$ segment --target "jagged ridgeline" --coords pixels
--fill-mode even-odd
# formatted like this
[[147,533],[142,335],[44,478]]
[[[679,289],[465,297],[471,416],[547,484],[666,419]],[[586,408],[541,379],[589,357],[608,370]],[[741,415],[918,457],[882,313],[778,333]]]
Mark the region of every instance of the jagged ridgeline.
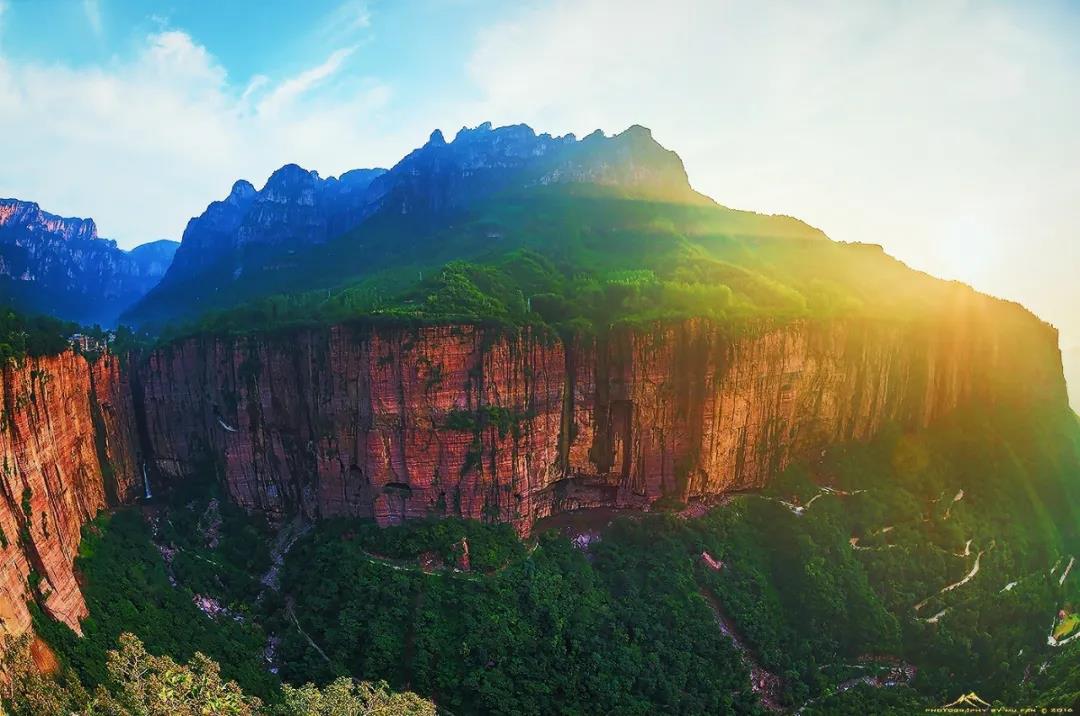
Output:
[[[649,312],[639,307],[623,306],[620,295],[600,296],[609,285],[647,294],[640,301],[659,302],[655,311],[726,313],[750,306],[793,315],[805,311],[807,299],[791,283],[810,283],[804,258],[789,263],[802,268],[803,278],[768,275],[779,241],[786,251],[805,238],[810,253],[833,246],[820,232],[796,220],[728,210],[692,190],[678,156],[656,144],[648,130],[637,126],[611,138],[596,133],[585,138],[540,136],[524,125],[496,129],[484,124],[445,143],[440,133],[389,170],[357,170],[329,180],[291,164],[281,169],[257,192],[248,182],[237,182],[229,196],[190,222],[174,263],[160,285],[126,315],[130,321],[156,326],[282,292],[315,293],[271,300],[209,324],[229,324],[239,330],[300,320],[333,320],[360,314],[564,323],[581,314],[591,321]],[[835,284],[836,270],[816,280],[812,301],[834,304],[851,298]]]

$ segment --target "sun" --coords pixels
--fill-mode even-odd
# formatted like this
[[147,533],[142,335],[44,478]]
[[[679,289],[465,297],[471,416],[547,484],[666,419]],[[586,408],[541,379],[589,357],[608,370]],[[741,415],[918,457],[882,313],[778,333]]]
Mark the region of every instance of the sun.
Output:
[[965,214],[957,217],[944,225],[933,248],[935,266],[933,273],[945,278],[958,280],[978,288],[987,281],[999,258],[1000,239],[993,228],[973,214]]

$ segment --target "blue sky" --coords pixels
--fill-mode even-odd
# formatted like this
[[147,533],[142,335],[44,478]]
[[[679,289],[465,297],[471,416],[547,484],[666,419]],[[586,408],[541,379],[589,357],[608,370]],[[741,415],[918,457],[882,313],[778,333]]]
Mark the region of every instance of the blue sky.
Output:
[[838,240],[880,243],[910,265],[1025,303],[1062,329],[1065,345],[1080,344],[1080,199],[1080,3],[931,0],[924,2],[854,2],[559,0],[540,2],[325,0],[318,2],[153,2],[149,0],[0,0],[0,131],[6,139],[0,175],[0,195],[32,199],[55,213],[95,217],[101,233],[129,246],[157,238],[179,238],[186,222],[243,176],[259,186],[274,168],[293,161],[327,175],[362,166],[390,165],[439,127],[450,136],[463,125],[524,122],[549,133],[617,132],[636,122],[651,127],[658,141],[682,155],[694,186],[729,206],[800,216]]

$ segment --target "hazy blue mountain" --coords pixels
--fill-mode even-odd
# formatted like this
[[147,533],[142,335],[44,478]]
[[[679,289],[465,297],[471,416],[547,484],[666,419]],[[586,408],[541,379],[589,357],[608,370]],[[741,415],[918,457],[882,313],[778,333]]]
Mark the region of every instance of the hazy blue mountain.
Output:
[[61,318],[87,324],[114,325],[120,313],[152,288],[166,272],[178,244],[174,241],[161,240],[142,245],[128,252],[118,248],[115,241],[99,237],[93,219],[61,217],[42,210],[37,203],[15,199],[0,199],[0,300],[26,312],[51,314]]

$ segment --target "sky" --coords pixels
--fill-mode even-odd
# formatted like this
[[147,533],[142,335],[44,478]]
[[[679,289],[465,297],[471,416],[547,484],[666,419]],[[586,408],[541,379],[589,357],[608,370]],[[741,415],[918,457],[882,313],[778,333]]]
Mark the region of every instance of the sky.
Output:
[[615,1],[363,0],[156,2],[149,0],[0,0],[0,195],[33,200],[57,214],[94,217],[101,233],[127,247],[158,238],[180,239],[185,223],[242,177],[260,186],[274,169],[291,161],[329,176],[356,167],[391,165],[439,127],[450,136],[463,125],[524,123],[553,134],[621,131],[633,123],[650,127],[658,141],[681,154],[694,187],[727,206],[798,216],[838,240],[877,243],[912,267],[1023,303],[1061,330],[1063,346],[1080,346],[1080,47],[1080,2],[772,2]]

